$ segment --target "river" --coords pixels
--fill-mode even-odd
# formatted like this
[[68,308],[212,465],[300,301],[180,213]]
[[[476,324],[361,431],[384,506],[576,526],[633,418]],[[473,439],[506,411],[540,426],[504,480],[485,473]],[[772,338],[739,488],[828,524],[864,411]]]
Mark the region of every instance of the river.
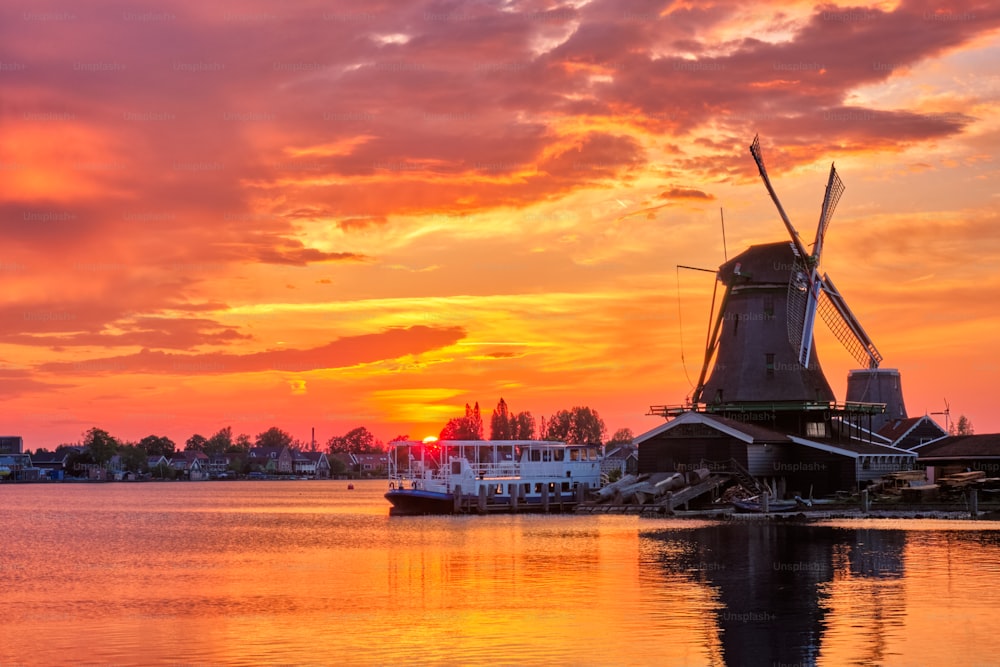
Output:
[[0,485],[0,540],[0,664],[255,665],[259,664],[360,665],[873,665],[996,664],[1000,659],[1000,634],[991,628],[1000,607],[1000,524],[968,521],[876,520],[797,525],[756,522],[744,524],[624,516],[518,515],[451,517],[389,517],[383,482],[303,481]]

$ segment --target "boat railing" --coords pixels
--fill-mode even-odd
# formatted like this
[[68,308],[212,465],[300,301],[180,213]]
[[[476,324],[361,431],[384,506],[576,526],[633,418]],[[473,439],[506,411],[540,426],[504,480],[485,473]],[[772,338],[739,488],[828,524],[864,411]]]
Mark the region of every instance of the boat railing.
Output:
[[475,476],[481,478],[497,478],[516,477],[520,475],[520,467],[518,463],[514,461],[504,461],[497,463],[472,463],[470,466]]

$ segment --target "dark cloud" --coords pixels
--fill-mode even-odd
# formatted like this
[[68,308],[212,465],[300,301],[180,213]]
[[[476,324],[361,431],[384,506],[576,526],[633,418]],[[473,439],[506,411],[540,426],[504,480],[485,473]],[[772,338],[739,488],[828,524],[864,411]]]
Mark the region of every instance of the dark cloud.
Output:
[[379,333],[345,337],[315,348],[299,350],[282,349],[246,354],[211,353],[195,354],[179,354],[145,349],[134,354],[89,359],[76,362],[54,362],[42,364],[38,370],[59,375],[92,374],[221,374],[255,372],[274,370],[294,372],[338,368],[396,358],[412,354],[418,354],[454,344],[466,335],[462,327],[439,327],[415,326],[407,328],[393,328]]
[[714,200],[715,196],[694,188],[672,187],[671,188],[659,194],[657,198],[675,200],[679,199],[700,200]]

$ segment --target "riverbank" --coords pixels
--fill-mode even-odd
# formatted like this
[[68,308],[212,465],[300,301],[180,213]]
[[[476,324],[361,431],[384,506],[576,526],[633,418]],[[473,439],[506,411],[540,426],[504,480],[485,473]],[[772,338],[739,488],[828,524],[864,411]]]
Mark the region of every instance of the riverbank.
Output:
[[632,515],[650,518],[666,518],[746,522],[765,521],[811,522],[835,519],[881,519],[914,520],[928,519],[1000,521],[1000,506],[980,506],[974,516],[970,508],[936,505],[932,506],[906,505],[872,509],[865,511],[856,506],[831,506],[797,509],[793,511],[760,513],[748,512],[737,512],[731,507],[708,508],[693,510],[676,510],[670,513],[664,506],[634,505],[591,505],[576,508],[576,513],[602,515]]

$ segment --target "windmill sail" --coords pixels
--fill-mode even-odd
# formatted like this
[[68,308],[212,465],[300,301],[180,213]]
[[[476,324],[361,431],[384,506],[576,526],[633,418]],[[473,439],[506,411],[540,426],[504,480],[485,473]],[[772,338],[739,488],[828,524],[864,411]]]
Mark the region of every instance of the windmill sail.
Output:
[[759,136],[754,137],[750,150],[766,188],[779,213],[790,235],[796,256],[807,265],[801,273],[793,268],[789,291],[791,292],[798,275],[804,275],[806,284],[803,304],[800,312],[797,299],[794,314],[790,309],[789,326],[789,339],[793,346],[798,349],[798,361],[805,368],[809,367],[816,313],[820,294],[819,276],[817,270],[822,243],[822,235],[843,188],[831,188],[835,178],[839,184],[839,179],[832,168],[824,204],[824,208],[817,234],[817,241],[812,254],[807,253],[801,238],[785,212],[774,190],[766,171],[759,142]]
[[859,363],[868,368],[877,368],[881,362],[883,358],[874,344],[848,306],[846,302],[834,285],[828,275],[824,274],[822,281],[822,292],[825,298],[821,300],[819,311],[822,318],[837,338]]
[[756,135],[750,147],[750,151],[758,167],[759,173],[770,196],[776,207],[781,218],[792,238],[792,241],[800,257],[804,258],[809,256],[800,237],[784,210],[769,180],[764,163],[762,154],[759,143],[759,136]]
[[813,256],[818,259],[821,253],[826,231],[838,202],[845,189],[844,185],[836,171],[835,166],[831,163],[831,168],[822,206],[813,251]]
[[807,267],[792,245],[792,249],[795,256],[789,280],[787,295],[787,314],[786,323],[789,342],[795,350],[800,351],[803,339],[803,328],[806,311],[808,287],[808,282],[806,276]]

